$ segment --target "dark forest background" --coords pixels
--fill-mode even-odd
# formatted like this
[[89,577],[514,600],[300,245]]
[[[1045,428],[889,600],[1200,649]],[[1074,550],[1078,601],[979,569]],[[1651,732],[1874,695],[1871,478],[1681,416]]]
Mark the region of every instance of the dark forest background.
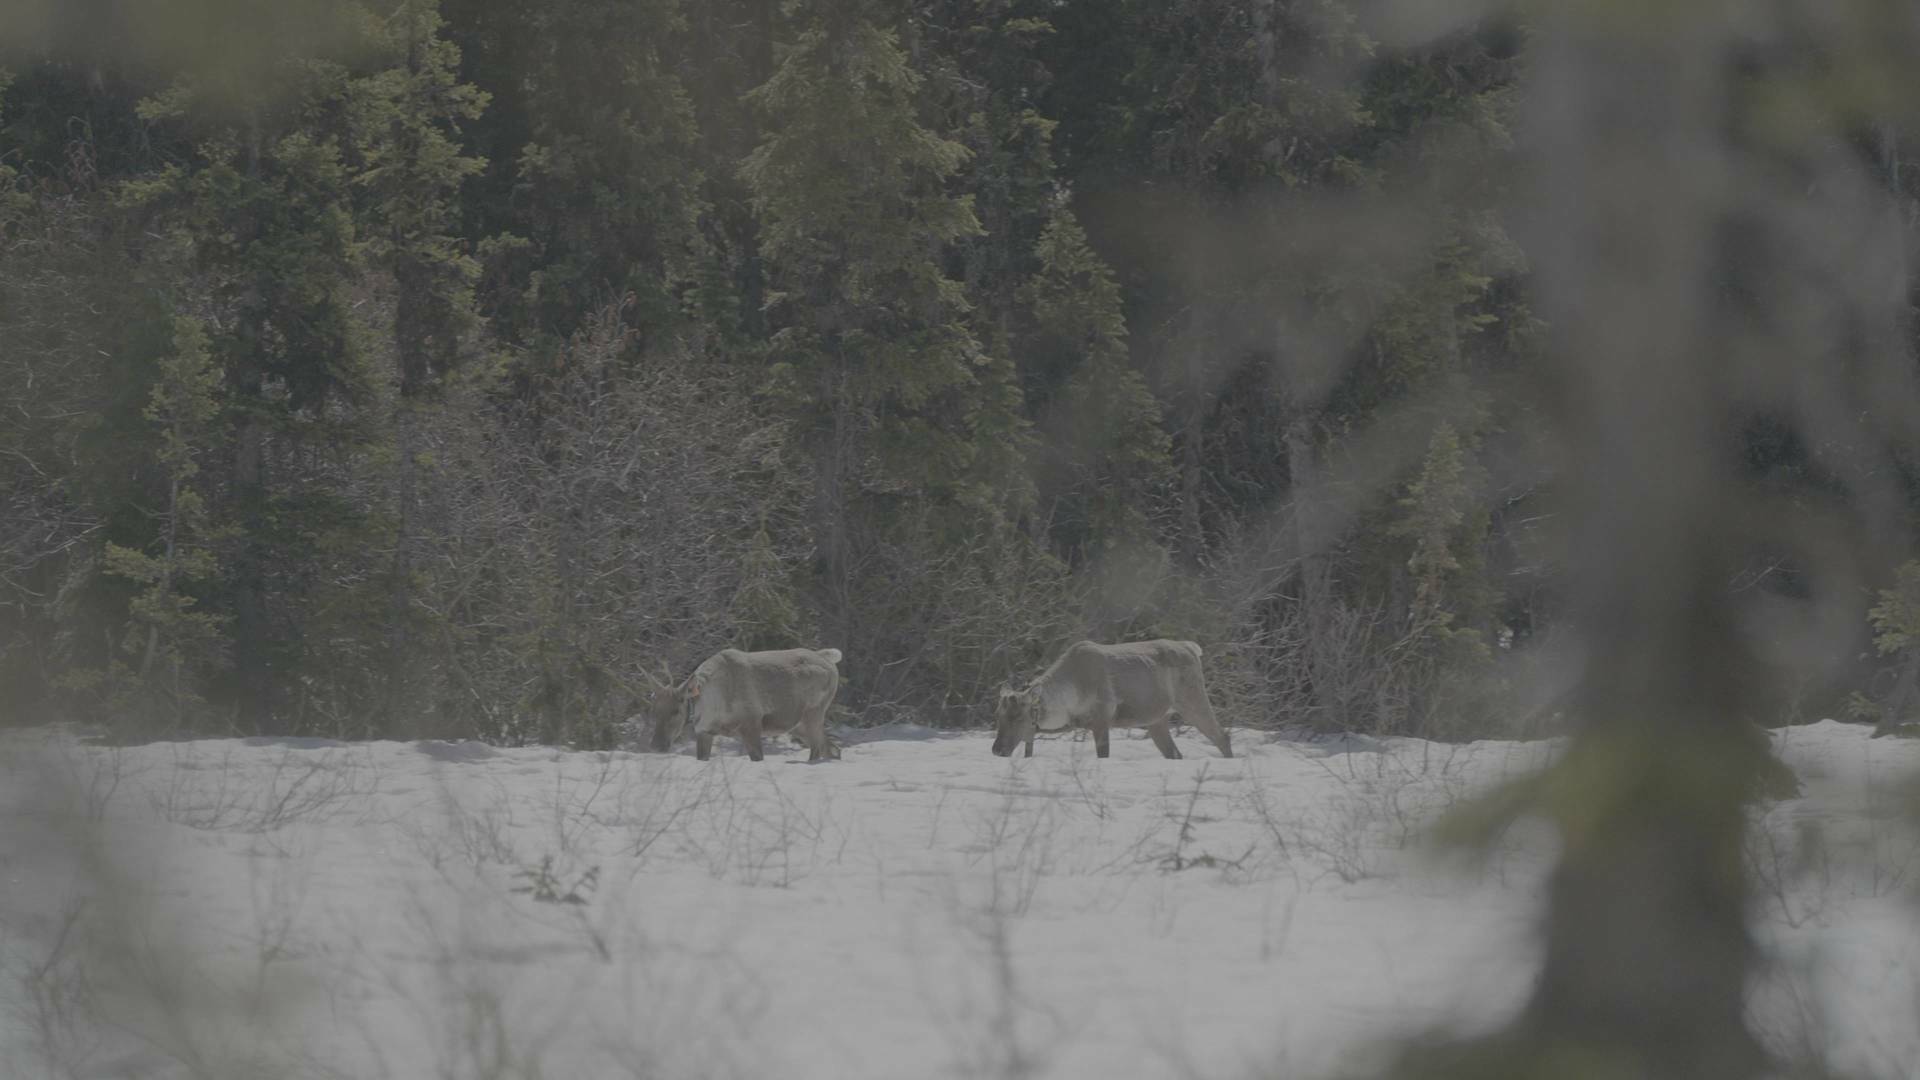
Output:
[[[1524,8],[1404,36],[1367,0],[459,0],[14,3],[0,59],[0,692],[11,718],[101,721],[130,736],[188,732],[462,737],[600,747],[616,743],[647,674],[680,673],[717,648],[841,647],[847,719],[979,723],[1002,681],[1030,674],[1071,640],[1178,636],[1202,643],[1216,705],[1232,724],[1470,737],[1548,726],[1572,677],[1564,655],[1569,484],[1529,259],[1510,209],[1533,166],[1514,135],[1536,57]],[[1868,396],[1817,433],[1773,406],[1700,416],[1736,482],[1775,504],[1840,517],[1852,577],[1820,581],[1821,553],[1757,525],[1709,573],[1765,611],[1836,593],[1844,614],[1787,643],[1802,656],[1754,720],[1845,714],[1897,724],[1916,695],[1920,570],[1903,572],[1920,484],[1898,399]],[[1806,124],[1886,208],[1873,256],[1837,271],[1896,297],[1897,319],[1856,332],[1910,359],[1915,176],[1909,130],[1842,86]],[[1755,233],[1729,228],[1709,292],[1731,308],[1757,303]],[[1817,58],[1756,46],[1738,86],[1817,69]]]

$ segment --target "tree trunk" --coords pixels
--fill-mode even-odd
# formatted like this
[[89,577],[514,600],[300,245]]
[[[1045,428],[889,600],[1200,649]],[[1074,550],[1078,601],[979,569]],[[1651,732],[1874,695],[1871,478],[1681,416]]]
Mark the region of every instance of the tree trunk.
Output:
[[[249,285],[238,327],[243,367],[239,375],[239,395],[243,408],[234,461],[234,497],[241,526],[234,567],[234,661],[236,681],[236,710],[241,723],[262,734],[271,726],[271,676],[268,658],[263,554],[260,549],[266,522],[267,479],[265,462],[266,426],[260,412],[263,402],[260,352],[264,301],[257,286]],[[263,137],[259,106],[249,108],[246,126],[246,168],[249,179],[259,179]]]
[[1920,687],[1920,649],[1908,649],[1902,663],[1897,681],[1874,733],[1876,737],[1891,734],[1909,723],[1916,692]]
[[[157,591],[163,596],[170,592],[175,562],[177,544],[180,483],[179,478],[177,474],[170,479],[165,539],[164,558],[161,575],[157,584]],[[139,674],[139,679],[143,687],[147,682],[157,653],[160,637],[158,624],[150,621]]]
[[1760,670],[1740,630],[1722,570],[1740,548],[1738,490],[1715,417],[1765,354],[1728,357],[1724,341],[1757,341],[1756,329],[1713,297],[1727,217],[1740,194],[1713,165],[1725,137],[1727,28],[1692,8],[1648,8],[1628,26],[1576,4],[1544,20],[1529,129],[1539,177],[1525,245],[1536,261],[1543,317],[1552,328],[1558,400],[1570,463],[1564,489],[1575,499],[1570,558],[1585,663],[1571,698],[1577,733],[1547,782],[1558,784],[1562,854],[1549,882],[1542,968],[1530,1002],[1511,1029],[1478,1046],[1498,1058],[1455,1063],[1454,1075],[1554,1075],[1584,1061],[1593,1074],[1679,1080],[1746,1080],[1759,1074],[1767,1058],[1745,1021],[1745,994],[1759,954],[1748,928],[1742,847],[1746,810],[1771,762],[1764,734],[1747,721]]
[[395,347],[400,379],[395,413],[396,467],[394,482],[396,529],[389,583],[389,632],[384,723],[389,737],[403,738],[417,730],[417,657],[413,656],[412,615],[412,576],[415,566],[418,471],[418,411],[430,370],[430,332],[427,321],[431,303],[429,273],[414,260],[402,258],[396,267]]
[[414,729],[411,642],[411,578],[414,571],[414,540],[417,480],[416,420],[412,401],[403,396],[395,415],[396,462],[395,485],[396,532],[389,584],[389,635],[388,642],[385,732],[389,737],[402,738]]
[[1197,387],[1190,386],[1180,438],[1180,541],[1183,553],[1190,562],[1198,563],[1205,558],[1206,544],[1201,511],[1203,468],[1203,433],[1204,421],[1202,404],[1199,400]]
[[[264,504],[266,499],[265,440],[264,422],[250,407],[240,424],[234,461],[234,497],[239,513],[241,531],[234,564],[234,654],[238,714],[242,723],[261,733],[270,726],[271,677],[264,647],[267,641],[262,560],[259,537],[265,528]],[[250,403],[258,402],[258,375],[252,376],[242,399]]]
[[847,647],[855,616],[850,563],[847,493],[851,465],[852,407],[844,361],[836,357],[836,366],[822,375],[822,391],[831,413],[815,444],[813,528],[821,582],[825,597],[824,612],[827,624],[823,629],[839,647]]
[[1289,489],[1292,505],[1294,541],[1300,568],[1300,605],[1306,636],[1305,645],[1313,727],[1344,729],[1348,721],[1337,683],[1336,661],[1331,653],[1334,607],[1330,545],[1323,519],[1327,512],[1308,420],[1299,417],[1287,425],[1284,436],[1289,472]]

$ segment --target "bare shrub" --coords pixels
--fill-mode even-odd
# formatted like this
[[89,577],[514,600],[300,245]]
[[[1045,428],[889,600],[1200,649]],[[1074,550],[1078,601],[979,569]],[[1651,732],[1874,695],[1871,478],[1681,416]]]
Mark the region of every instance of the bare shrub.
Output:
[[[759,768],[744,770],[738,759],[718,759],[702,772],[703,783],[684,805],[665,812],[665,821],[677,824],[676,835],[684,850],[698,860],[713,877],[749,884],[787,888],[808,875],[814,864],[824,858],[841,859],[852,834],[838,811],[836,797],[829,789],[816,804],[802,801],[783,788],[769,771]],[[653,841],[643,836],[641,841],[650,846]]]
[[72,812],[86,822],[99,822],[106,817],[124,781],[137,777],[144,769],[130,766],[126,749],[117,745],[87,746],[71,740],[63,732],[44,759],[60,768],[66,777],[59,789],[67,793],[73,805]]
[[1152,856],[1152,861],[1162,872],[1176,872],[1198,868],[1218,869],[1226,876],[1243,871],[1258,845],[1251,845],[1237,856],[1228,857],[1203,850],[1195,850],[1198,825],[1215,819],[1198,813],[1211,762],[1203,762],[1195,777],[1193,787],[1184,800],[1166,813],[1166,818],[1173,826],[1173,838],[1164,851]]
[[524,895],[536,903],[560,906],[567,914],[571,928],[588,943],[602,962],[610,962],[612,958],[607,935],[586,909],[594,901],[601,882],[601,867],[597,864],[583,868],[568,858],[557,860],[553,854],[546,854],[537,867],[520,867],[513,875],[516,884],[511,887],[511,893]]
[[1345,753],[1308,758],[1337,785],[1336,793],[1302,808],[1278,805],[1268,784],[1251,763],[1236,805],[1268,835],[1277,862],[1298,875],[1297,859],[1309,859],[1347,884],[1380,875],[1390,852],[1406,850],[1423,842],[1430,827],[1470,793],[1466,757],[1459,747],[1420,742],[1416,756],[1393,744],[1344,735]]
[[559,851],[567,855],[572,854],[575,842],[584,829],[600,822],[594,814],[595,805],[608,793],[611,781],[618,770],[618,764],[611,753],[603,751],[591,756],[593,767],[584,780],[569,777],[564,760],[557,764],[549,805],[553,837]]
[[1882,897],[1913,889],[1920,881],[1920,816],[1914,813],[1920,802],[1916,797],[1920,790],[1913,778],[1890,782],[1883,776],[1877,777],[1869,765],[1866,777],[1864,819],[1866,828],[1863,840],[1867,892],[1871,897]]
[[364,768],[352,750],[302,750],[287,748],[274,760],[263,781],[231,749],[224,752],[218,762],[210,765],[202,761],[194,749],[175,750],[172,767],[162,785],[150,793],[151,805],[167,821],[198,829],[270,833],[296,823],[321,824],[343,814],[363,809],[378,787],[378,778]]
[[598,884],[600,868],[597,864],[575,874],[556,869],[554,857],[550,854],[543,857],[539,867],[523,868],[515,872],[514,877],[523,883],[513,887],[512,892],[526,894],[535,902],[580,905],[585,905]]
[[1776,805],[1748,809],[1749,823],[1742,849],[1748,872],[1761,900],[1790,927],[1798,927],[1821,915],[1829,907],[1834,881],[1830,847],[1817,820],[1793,814]]
[[0,941],[0,977],[20,989],[11,1004],[14,1023],[31,1035],[32,1047],[16,1045],[1,1059],[11,1071],[24,1071],[29,1058],[48,1075],[75,1074],[94,1055],[100,1040],[94,1026],[94,993],[82,956],[87,900],[74,896],[62,908],[51,940],[35,954],[24,954],[27,942],[10,934]]
[[1075,740],[1068,753],[1062,756],[1064,770],[1081,799],[1081,803],[1100,821],[1109,820],[1113,813],[1110,798],[1106,788],[1106,774],[1095,759],[1083,752],[1079,741]]
[[1021,536],[1007,529],[980,529],[956,540],[940,510],[924,505],[883,533],[855,537],[861,601],[859,617],[826,629],[844,644],[846,678],[842,695],[873,723],[901,717],[948,727],[988,722],[995,689],[1009,680],[1029,676],[1063,646],[1092,632],[1080,622],[1065,568]]
[[436,818],[423,815],[399,820],[395,825],[436,872],[452,882],[448,863],[455,860],[470,874],[479,872],[485,865],[518,866],[521,861],[510,834],[514,826],[512,801],[504,786],[495,781],[490,798],[480,805],[471,806],[461,801],[448,786],[442,786],[438,803],[440,811]]
[[165,821],[200,829],[216,829],[228,827],[239,818],[252,796],[247,783],[234,763],[234,752],[227,748],[216,763],[208,765],[192,745],[174,744],[170,747],[171,762],[163,781],[148,795],[153,808]]
[[1837,1079],[1848,1074],[1837,1072],[1830,1063],[1836,1059],[1836,1031],[1830,1006],[1818,985],[1821,974],[1818,955],[1775,956],[1754,989],[1745,1014],[1754,1032],[1779,1063],[1776,1075],[1818,1080]]
[[1291,869],[1293,861],[1290,838],[1294,830],[1283,809],[1276,805],[1268,783],[1250,759],[1245,769],[1239,808],[1248,818],[1258,823],[1271,842],[1274,854],[1279,864]]
[[[0,1059],[10,1075],[184,1075],[220,1077],[305,1075],[310,1056],[297,1020],[307,1003],[311,982],[282,961],[289,958],[299,885],[292,862],[281,863],[271,881],[256,880],[254,926],[233,928],[246,947],[236,951],[208,938],[207,928],[131,868],[130,850],[84,817],[53,812],[44,817],[31,845],[13,847],[12,875],[36,883],[69,883],[50,911],[0,909],[0,976],[8,980],[9,1032],[25,1031],[25,1043],[0,1046]],[[56,789],[72,777],[47,768],[22,791],[11,792],[9,810],[57,810],[73,801]]]
[[1006,915],[1023,915],[1029,910],[1045,877],[1054,870],[1055,856],[1054,844],[1059,825],[1057,799],[1028,799],[1020,785],[1020,765],[1010,763],[1000,801],[991,809],[978,812],[967,822],[973,841],[968,847],[970,866],[986,866],[986,894],[977,905],[985,910]]
[[672,832],[685,816],[696,808],[705,788],[693,788],[684,774],[672,768],[670,763],[650,759],[636,769],[628,771],[616,796],[613,809],[605,814],[595,811],[596,819],[602,826],[624,830],[627,838],[626,854],[643,859],[660,839]]
[[634,355],[618,309],[595,316],[571,344],[565,364],[505,412],[477,407],[486,385],[461,386],[462,407],[445,409],[427,435],[437,474],[422,508],[433,529],[433,571],[419,599],[442,632],[434,661],[440,690],[434,724],[445,731],[508,743],[532,742],[606,748],[620,742],[641,666],[683,670],[713,651],[770,631],[799,635],[805,627],[749,625],[766,616],[734,602],[743,590],[779,591],[807,548],[800,510],[810,484],[803,456],[788,452],[786,427],[765,413],[730,373],[672,356]]
[[[1038,878],[1050,868],[1042,847],[1021,844],[1010,858],[984,858],[985,882],[963,875],[948,879],[942,896],[947,920],[961,933],[955,944],[964,951],[959,971],[943,964],[938,978],[922,991],[930,1006],[936,1009],[955,1057],[952,1069],[962,1076],[994,1080],[1015,1080],[1044,1074],[1067,1036],[1070,1017],[1028,989],[1020,977],[1014,941],[1019,919],[1031,903]],[[1008,839],[1030,834],[1026,822],[1039,822],[1043,814],[1025,815],[1018,808],[1012,785],[999,805],[974,821],[976,837]]]

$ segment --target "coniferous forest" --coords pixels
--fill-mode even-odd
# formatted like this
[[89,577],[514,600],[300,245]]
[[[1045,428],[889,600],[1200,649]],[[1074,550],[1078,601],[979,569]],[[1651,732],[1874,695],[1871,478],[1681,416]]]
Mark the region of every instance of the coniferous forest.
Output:
[[[1263,1038],[1285,1000],[1308,1037],[1415,1035],[1366,1075],[1483,1080],[1873,1075],[1846,1052],[1879,1050],[1910,1076],[1915,791],[1908,743],[1867,736],[1914,734],[1920,694],[1920,8],[1909,0],[313,0],[0,0],[0,713],[5,749],[3,1019],[79,1076],[166,1057],[189,1075],[614,1075],[833,1075],[876,1041],[871,1075],[1053,1076],[1035,1022],[1107,1023],[1110,1053],[1145,1075],[1255,1075],[1229,1029]],[[1148,640],[1206,675],[1180,706],[1242,732],[1184,773],[1165,718],[1098,717],[1095,756],[1001,764],[975,726],[1072,643]],[[634,746],[637,713],[690,716],[694,666],[720,649],[820,648],[808,760],[831,759],[822,714],[857,754],[805,773],[761,765],[761,712],[742,713],[747,764],[595,751]],[[1430,834],[1481,859],[1466,885],[1398,877],[1399,853]],[[986,991],[932,1012],[968,1022],[945,1069],[909,999],[918,990]],[[713,1056],[679,1072],[637,1052],[750,1048],[764,1020],[776,1069]],[[1232,1073],[1157,1056],[1191,1013],[1193,1046],[1234,1056]],[[1147,722],[1158,751],[1108,755],[1108,722]],[[1455,930],[1485,935],[1471,957],[1431,949]],[[1024,734],[1061,706],[1029,689]],[[268,1069],[271,1054],[305,1047],[311,1068]],[[276,1014],[315,1037],[280,1046]]]
[[[1573,62],[1540,47],[1532,8],[1501,8],[1419,28],[1373,0],[518,0],[11,2],[0,79],[0,682],[16,719],[77,718],[136,735],[228,732],[616,745],[647,681],[726,647],[833,646],[845,651],[839,720],[978,724],[1004,681],[1027,677],[1072,640],[1180,637],[1203,644],[1216,705],[1231,724],[1461,737],[1551,729],[1563,708],[1577,496],[1598,484],[1573,446],[1598,445],[1566,406],[1591,392],[1552,364],[1553,334],[1631,325],[1657,312],[1558,322],[1536,300],[1547,214],[1517,202],[1563,169],[1541,74]],[[1762,723],[1845,714],[1897,724],[1915,694],[1920,572],[1900,573],[1919,496],[1905,386],[1869,373],[1838,387],[1756,387],[1751,401],[1680,395],[1743,501],[1689,571],[1776,614],[1823,599],[1817,635],[1781,638],[1805,657],[1754,710]],[[1915,174],[1899,57],[1900,4],[1856,24],[1760,29],[1725,54],[1724,125],[1754,174],[1877,208],[1841,263],[1809,276],[1882,299],[1854,325],[1822,325],[1835,378],[1891,355],[1911,369]],[[1702,293],[1730,311],[1773,310],[1795,236],[1759,198],[1724,210]]]

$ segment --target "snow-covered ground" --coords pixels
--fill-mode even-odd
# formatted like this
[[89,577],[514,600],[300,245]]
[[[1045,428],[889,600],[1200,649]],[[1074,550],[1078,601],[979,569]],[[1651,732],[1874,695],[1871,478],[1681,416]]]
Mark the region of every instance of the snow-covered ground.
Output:
[[[62,731],[15,732],[0,740],[0,1075],[763,1078],[1315,1076],[1352,1063],[1383,1037],[1444,1025],[1475,1030],[1500,1024],[1524,997],[1536,956],[1531,936],[1553,843],[1544,827],[1519,828],[1479,863],[1435,858],[1421,847],[1421,829],[1441,808],[1543,764],[1550,744],[1270,740],[1239,732],[1233,761],[1186,733],[1181,761],[1163,761],[1146,739],[1117,736],[1105,762],[1083,740],[1043,739],[1033,760],[992,758],[987,735],[893,729],[853,736],[841,761],[810,767],[786,747],[754,765],[724,739],[714,758],[492,749],[476,744],[210,740],[114,749],[83,745]],[[1920,770],[1920,746],[1828,721],[1775,736],[1807,792],[1758,816],[1753,851],[1761,885],[1754,923],[1780,963],[1754,997],[1755,1023],[1784,1048],[1875,1076],[1920,1077],[1920,944],[1912,902],[1920,850],[1898,807],[1900,786]]]

